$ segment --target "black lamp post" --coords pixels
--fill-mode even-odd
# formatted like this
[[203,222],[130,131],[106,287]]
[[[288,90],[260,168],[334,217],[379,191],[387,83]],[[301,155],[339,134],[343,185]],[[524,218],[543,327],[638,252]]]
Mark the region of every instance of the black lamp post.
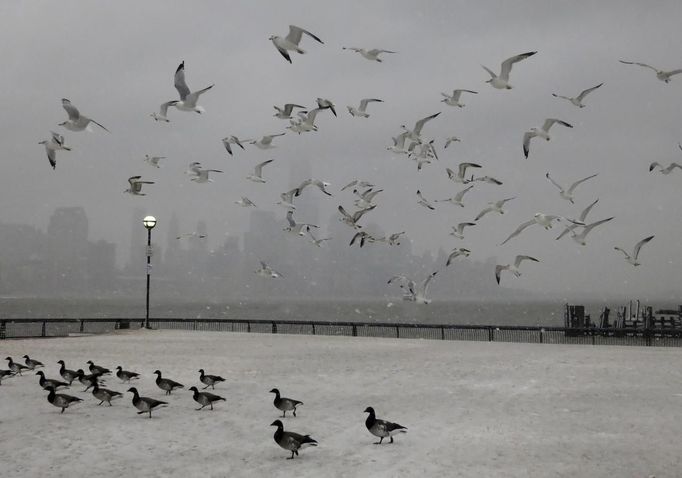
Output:
[[155,216],[147,216],[143,218],[143,223],[148,232],[148,237],[146,254],[147,258],[146,281],[146,315],[144,328],[150,329],[149,320],[150,276],[151,268],[152,242],[151,244],[151,233],[157,222]]

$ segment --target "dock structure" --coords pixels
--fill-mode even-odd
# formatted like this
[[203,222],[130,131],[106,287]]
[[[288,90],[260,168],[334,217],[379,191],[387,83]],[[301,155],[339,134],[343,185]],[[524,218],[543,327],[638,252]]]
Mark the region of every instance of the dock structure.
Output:
[[650,335],[676,337],[682,337],[682,304],[676,309],[655,309],[651,306],[641,306],[640,302],[636,301],[616,308],[615,320],[611,316],[611,311],[610,307],[604,307],[600,314],[598,323],[593,322],[590,315],[585,313],[585,307],[581,305],[572,305],[566,304],[564,315],[564,325],[567,335],[576,336],[597,333],[617,336],[622,335],[640,335],[645,336]]

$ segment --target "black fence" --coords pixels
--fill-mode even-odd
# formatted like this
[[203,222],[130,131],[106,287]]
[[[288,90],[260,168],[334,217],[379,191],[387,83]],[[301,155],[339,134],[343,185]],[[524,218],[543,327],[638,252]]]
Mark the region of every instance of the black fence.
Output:
[[[250,333],[296,334],[311,335],[452,340],[528,343],[645,346],[682,346],[682,329],[610,329],[588,328],[584,329],[557,327],[519,326],[438,325],[430,324],[303,321],[285,320],[279,321],[265,320],[163,318],[150,320],[150,326],[155,329],[167,329]],[[144,324],[144,319],[109,318],[105,319],[82,318],[78,319],[0,319],[0,339],[71,336],[81,334],[100,334],[122,329],[140,329]]]

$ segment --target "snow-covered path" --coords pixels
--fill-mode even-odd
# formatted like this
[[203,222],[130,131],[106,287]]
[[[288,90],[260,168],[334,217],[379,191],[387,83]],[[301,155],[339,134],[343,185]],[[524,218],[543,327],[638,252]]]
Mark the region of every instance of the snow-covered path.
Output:
[[[165,399],[154,383],[154,369],[188,387],[199,384],[198,369],[227,378],[214,392],[227,398],[212,410],[195,411],[196,405],[187,389],[172,393],[169,407],[157,411],[152,420],[135,413],[129,392],[112,407],[97,406],[97,401],[79,385],[67,391],[86,400],[62,414],[47,401],[35,375],[6,379],[0,388],[0,476],[7,477],[232,477],[356,477],[601,477],[678,477],[682,469],[679,442],[682,430],[682,350],[671,348],[547,345],[308,336],[142,330],[90,337],[0,341],[1,354],[19,359],[24,353],[47,364],[46,376],[59,379],[57,360],[64,359],[68,368],[86,368],[88,359],[112,369],[118,365],[144,374],[136,385],[142,395]],[[268,391],[277,386],[283,395],[304,401],[296,417],[283,418],[285,429],[313,435],[320,446],[303,450],[295,460],[285,460],[289,453],[274,444],[272,421],[279,417]],[[397,436],[394,444],[376,445],[364,425],[366,406],[374,406],[378,417],[396,421],[409,428],[408,434]],[[106,387],[124,392],[129,388],[114,377],[107,380]]]

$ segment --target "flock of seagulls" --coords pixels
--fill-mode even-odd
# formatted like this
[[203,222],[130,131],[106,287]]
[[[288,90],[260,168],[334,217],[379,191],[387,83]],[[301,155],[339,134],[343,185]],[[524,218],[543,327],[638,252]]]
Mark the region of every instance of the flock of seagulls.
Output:
[[[311,107],[291,102],[273,106],[275,118],[288,122],[283,131],[246,138],[228,134],[221,141],[228,155],[233,156],[251,146],[267,152],[276,148],[276,139],[287,134],[310,134],[318,131],[317,118],[327,114],[337,116],[336,104],[330,98],[316,97]],[[359,177],[341,188],[339,194],[352,194],[354,209],[338,204],[339,220],[350,227],[348,246],[399,245],[404,231],[377,237],[363,227],[364,217],[377,209],[382,188]],[[465,196],[482,187],[499,186],[504,182],[486,173],[482,164],[464,161],[453,167],[444,167],[448,180],[464,187],[446,199],[429,199],[429,193],[422,188],[416,190],[416,203],[431,212],[450,205],[466,211]],[[429,123],[438,119],[442,112],[435,112],[414,122],[401,125],[386,150],[415,162],[418,171],[439,160],[437,141],[425,135]],[[316,247],[322,247],[331,237],[317,237],[312,233],[319,226],[296,219],[296,203],[303,194],[317,194],[321,201],[334,196],[329,180],[318,178],[307,178],[297,187],[279,194],[279,200],[275,204],[286,210],[284,231],[298,237],[304,237]],[[500,243],[505,244],[536,224],[548,230],[557,222],[565,227],[556,240],[568,235],[579,245],[585,246],[587,236],[596,228],[614,220],[612,216],[588,223],[585,218],[597,202],[598,198],[582,211],[578,219],[542,212],[535,213],[532,218],[521,224]],[[199,102],[214,84],[192,92],[186,81],[184,60],[175,69],[172,82],[180,98],[163,102],[150,116],[157,122],[170,123],[169,113],[173,107],[176,111],[203,114],[205,109]],[[271,35],[269,39],[279,54],[289,63],[293,63],[291,53],[305,54],[301,44],[324,45],[324,41],[313,32],[291,24],[286,36]],[[509,57],[502,62],[498,73],[485,66],[481,66],[491,77],[485,82],[497,90],[513,90],[510,81],[513,66],[536,56],[538,51],[530,51]],[[452,227],[451,237],[465,241],[465,229],[477,225],[485,217],[504,214],[507,206],[516,196],[492,200],[470,220],[465,220]],[[532,139],[539,138],[549,142],[558,127],[573,128],[572,123],[551,116],[543,121],[542,126],[531,128],[522,135],[522,150],[525,158],[529,157]],[[438,271],[426,275],[419,288],[414,280],[399,274],[387,282],[400,284],[405,300],[427,305],[427,288]],[[84,115],[67,99],[62,99],[62,105],[69,118],[59,125],[73,132],[90,130],[91,123],[108,132],[102,124]],[[210,184],[224,170],[204,167],[199,161],[192,161],[185,172],[193,183]],[[545,176],[559,191],[560,197],[573,205],[577,202],[576,189],[582,184],[598,176],[597,172],[564,186],[547,172]],[[475,99],[481,93],[472,89],[454,88],[451,93],[441,93],[441,102],[451,108],[465,109],[462,97]],[[62,135],[51,131],[50,137],[39,143],[44,145],[51,167],[56,169],[56,151],[71,151]],[[367,108],[383,105],[384,99],[370,97],[360,99],[359,104],[346,106],[350,117],[366,120],[371,117]],[[552,92],[553,97],[570,102],[580,110],[586,107],[585,100],[606,86],[601,82],[580,92],[577,96],[564,96]],[[341,47],[371,62],[382,63],[382,55],[398,54],[392,50],[375,48]],[[155,182],[134,174],[128,178],[129,187],[123,191],[134,196],[144,196]],[[267,167],[276,161],[270,158],[255,165],[252,172],[245,179],[257,186],[268,183]],[[519,266],[523,260],[540,261],[523,253],[516,256],[513,264],[497,265],[494,276],[499,285],[502,270],[508,270],[519,276]],[[623,64],[640,66],[655,71],[658,79],[668,84],[681,70],[663,71],[643,63],[621,60]],[[638,266],[640,249],[652,239],[651,235],[638,243],[631,255],[618,246],[628,263]],[[260,268],[254,271],[259,276],[276,279],[285,277],[270,265],[260,260]],[[471,251],[468,247],[454,247],[448,255],[445,267],[451,266],[458,257],[468,257]],[[674,162],[666,166],[654,161],[648,168],[666,176],[682,166]],[[146,155],[144,161],[153,168],[160,168],[165,157]],[[243,208],[258,207],[249,197],[243,196],[233,203]],[[443,150],[461,141],[457,136],[449,136],[443,140]]]
[[[105,381],[115,376],[121,383],[130,385],[133,381],[140,382],[144,376],[140,373],[123,369],[120,365],[115,368],[115,372],[90,360],[86,362],[90,373],[86,375],[83,369],[73,370],[67,368],[63,360],[58,361],[60,379],[46,378],[44,371],[35,369],[45,368],[45,364],[24,354],[24,364],[15,361],[9,356],[5,359],[8,363],[8,369],[0,369],[0,386],[3,379],[20,376],[32,372],[39,377],[38,384],[43,391],[48,391],[47,402],[60,410],[60,415],[71,407],[85,401],[82,397],[63,393],[63,389],[73,388],[75,380],[86,387],[80,393],[90,392],[100,406],[105,403],[110,407],[114,406],[112,402],[123,397],[125,393],[102,387]],[[202,385],[201,390],[195,385],[186,389],[192,393],[192,398],[199,406],[195,411],[200,411],[205,409],[214,410],[214,405],[228,401],[225,397],[206,391],[209,387],[213,390],[227,379],[217,375],[206,374],[204,369],[198,369],[198,380]],[[299,455],[299,450],[312,446],[317,446],[318,442],[309,435],[303,435],[290,431],[285,431],[282,421],[277,419],[270,425],[277,427],[273,437],[276,444],[291,453],[290,460]],[[407,428],[396,423],[376,418],[374,408],[368,406],[363,412],[369,414],[365,422],[368,432],[381,439],[374,444],[381,444],[384,438],[390,438],[390,443],[394,442],[394,436],[399,433],[407,433]],[[131,402],[138,415],[146,415],[150,420],[154,411],[169,406],[171,402],[141,395],[136,386],[131,386],[125,391],[132,394]],[[275,395],[272,406],[283,413],[280,418],[285,418],[288,411],[296,418],[297,408],[303,405],[303,401],[281,396],[279,388],[273,388],[268,392]],[[155,384],[167,397],[185,387],[182,383],[163,377],[161,370],[154,370]]]

